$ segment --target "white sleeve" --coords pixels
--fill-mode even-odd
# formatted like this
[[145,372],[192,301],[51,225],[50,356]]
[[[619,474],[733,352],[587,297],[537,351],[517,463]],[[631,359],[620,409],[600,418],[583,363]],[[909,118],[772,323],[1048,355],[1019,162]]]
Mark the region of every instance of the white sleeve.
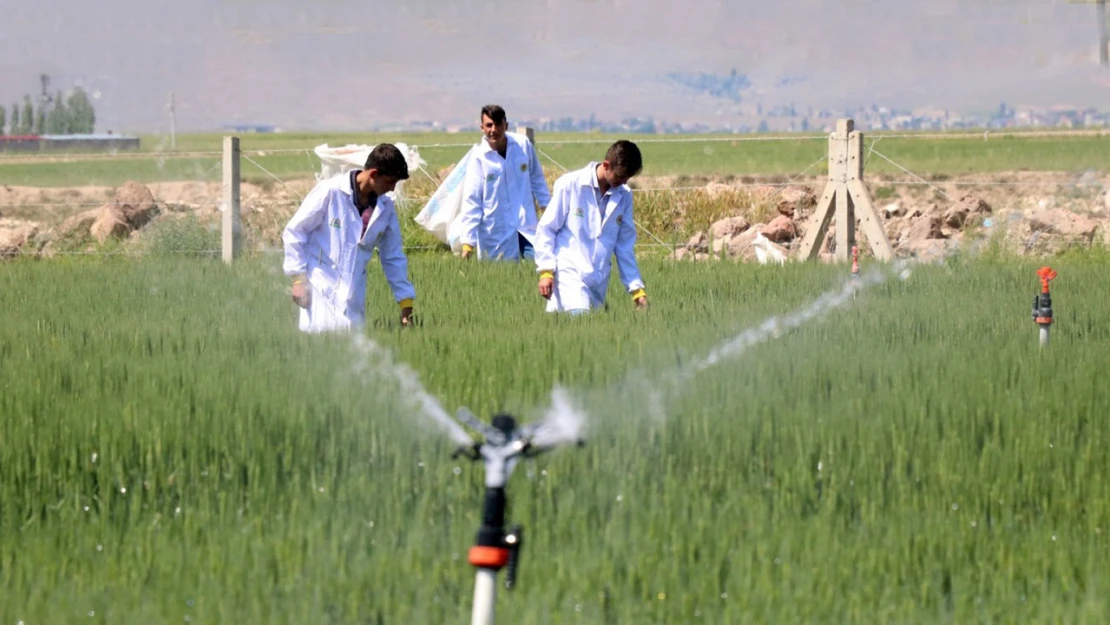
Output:
[[284,250],[283,272],[288,276],[302,274],[307,271],[307,245],[313,231],[322,225],[327,215],[329,199],[329,187],[321,182],[307,195],[284,229],[282,235]]
[[477,233],[483,213],[483,202],[484,178],[481,160],[476,153],[467,160],[462,192],[463,196],[460,212],[456,218],[460,245],[476,246],[478,237]]
[[569,210],[569,188],[563,177],[555,182],[550,202],[537,224],[536,233],[533,243],[534,249],[534,259],[536,263],[537,271],[552,270],[557,269],[555,251],[556,237],[565,224]]
[[386,227],[378,246],[379,259],[386,279],[393,293],[396,302],[415,298],[415,290],[408,276],[408,268],[407,257],[404,252],[398,217],[394,209],[389,223]]
[[545,207],[551,202],[551,195],[548,188],[543,169],[538,157],[538,152],[533,144],[529,143],[531,157],[530,170],[531,185],[534,198],[539,207]]
[[634,250],[637,234],[633,216],[633,205],[631,193],[626,196],[627,205],[623,213],[619,227],[617,241],[614,251],[621,280],[629,293],[645,288],[644,283],[641,278]]

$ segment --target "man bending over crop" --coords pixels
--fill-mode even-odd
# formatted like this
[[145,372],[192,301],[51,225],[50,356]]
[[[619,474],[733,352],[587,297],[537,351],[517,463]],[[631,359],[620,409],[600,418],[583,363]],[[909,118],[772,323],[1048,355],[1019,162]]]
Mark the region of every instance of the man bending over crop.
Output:
[[415,292],[408,276],[407,259],[403,251],[399,222],[392,200],[385,195],[394,190],[397,183],[408,178],[408,167],[402,152],[393,144],[380,144],[370,152],[363,170],[355,170],[319,182],[306,197],[283,231],[284,255],[283,272],[293,278],[291,297],[300,308],[299,328],[306,332],[341,330],[364,325],[365,317],[368,263],[377,247],[383,273],[401,310],[400,319],[403,326],[410,326]]
[[636,237],[631,189],[625,184],[642,170],[642,156],[635,143],[620,139],[609,148],[603,161],[590,163],[585,168],[562,175],[554,184],[551,201],[537,225],[535,240],[535,261],[540,277],[538,287],[540,295],[548,299],[546,311],[579,314],[604,305],[611,269],[611,258],[615,255],[621,280],[637,308],[646,308],[648,303],[634,252]]

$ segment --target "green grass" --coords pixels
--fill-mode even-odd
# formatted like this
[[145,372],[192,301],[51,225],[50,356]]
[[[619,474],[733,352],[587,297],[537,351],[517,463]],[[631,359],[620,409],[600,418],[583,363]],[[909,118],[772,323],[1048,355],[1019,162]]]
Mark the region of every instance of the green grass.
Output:
[[[764,141],[721,135],[681,136],[538,133],[537,145],[547,156],[542,159],[545,168],[561,171],[555,162],[572,169],[602,158],[607,145],[619,137],[641,141],[645,161],[644,176],[795,176],[827,155],[827,142],[818,132],[801,135],[774,135],[784,140]],[[1081,171],[1110,169],[1109,137],[1087,136],[1056,136],[938,139],[914,138],[880,138],[881,133],[865,134],[868,173],[905,175],[900,169],[869,150],[874,149],[910,171],[944,175],[1022,170]],[[166,150],[163,137],[143,137],[143,153],[65,163],[60,153],[57,162],[28,162],[22,158],[0,159],[0,178],[7,184],[37,186],[116,185],[130,179],[146,183],[169,180],[219,180],[222,137],[215,135],[184,135],[178,138],[176,151]],[[282,179],[304,178],[319,170],[319,162],[312,150],[317,145],[373,144],[383,141],[403,141],[418,147],[433,173],[459,159],[467,150],[457,145],[476,141],[473,134],[336,134],[280,133],[242,136],[241,147],[257,164]],[[249,180],[266,180],[270,175],[244,159],[241,174]],[[266,150],[299,150],[288,153],[258,155]]]
[[[1035,265],[994,262],[917,268],[909,279],[876,286],[825,318],[761,343],[679,385],[675,370],[770,315],[789,313],[842,282],[843,267],[642,263],[653,307],[638,314],[614,284],[610,310],[575,320],[544,315],[529,266],[461,264],[452,259],[419,257],[411,262],[423,326],[402,333],[376,264],[371,266],[369,336],[413,372],[448,410],[465,404],[483,416],[504,408],[531,420],[543,413],[556,383],[568,388],[590,415],[587,444],[520,465],[510,484],[511,517],[526,524],[519,589],[499,596],[499,620],[512,623],[967,622],[1106,622],[1110,584],[1104,570],[1110,519],[1110,454],[1105,376],[1109,275],[1103,258],[1062,260],[1053,290],[1057,321],[1049,350],[1039,352],[1028,308],[1036,290]],[[15,261],[0,273],[7,308],[0,341],[0,623],[98,622],[467,623],[473,582],[465,557],[479,522],[481,471],[449,459],[450,449],[382,364],[341,336],[300,336],[275,256],[227,267],[213,260]]]

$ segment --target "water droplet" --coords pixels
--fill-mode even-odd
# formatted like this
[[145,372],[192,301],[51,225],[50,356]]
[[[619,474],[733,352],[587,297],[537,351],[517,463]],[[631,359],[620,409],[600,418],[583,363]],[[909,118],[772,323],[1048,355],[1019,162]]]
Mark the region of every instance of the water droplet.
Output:
[[420,468],[424,468],[425,467],[425,463],[423,461],[419,461],[417,466]]
[[664,600],[666,599],[666,595],[664,592],[660,592],[659,594],[658,592],[657,598],[660,600]]
[[1054,533],[1051,537],[1052,542],[1057,540],[1057,537]]
[[174,512],[175,516],[180,514],[181,512],[181,508],[179,507],[175,507],[175,511]]
[[325,492],[325,488],[323,487],[319,487],[318,490],[319,493],[323,493]]
[[955,511],[959,509],[959,504],[957,503],[953,503],[952,506],[952,510]]
[[83,510],[86,512],[90,511],[89,510],[89,506],[87,506],[87,505],[83,507]]
[[576,612],[581,612],[583,608],[584,607],[580,604],[576,604],[575,608]]
[[970,525],[971,525],[972,528],[976,528],[977,527],[977,523],[976,521],[972,521]]
[[99,544],[98,544],[96,548],[98,552],[102,552],[103,550],[103,545]]
[[126,487],[121,487],[120,489],[120,493],[122,494],[126,494],[127,490]]
[[94,617],[95,615],[95,611],[91,610],[88,612],[88,616],[90,617]]
[[720,598],[723,599],[727,599],[728,597],[727,591],[723,593],[721,593]]
[[91,455],[91,461],[92,463],[96,463],[98,458],[98,454],[94,451]]
[[462,471],[460,467],[457,466],[453,468],[452,473],[457,476],[461,475]]
[[822,471],[823,467],[823,462],[819,461],[817,464],[817,469],[819,472]]
[[623,495],[619,495],[616,497],[616,501],[618,502],[622,502],[623,500]]
[[541,475],[546,477],[548,475],[548,471],[545,469],[546,470],[541,470]]
[[777,557],[774,560],[774,564],[777,565],[781,565],[781,558]]

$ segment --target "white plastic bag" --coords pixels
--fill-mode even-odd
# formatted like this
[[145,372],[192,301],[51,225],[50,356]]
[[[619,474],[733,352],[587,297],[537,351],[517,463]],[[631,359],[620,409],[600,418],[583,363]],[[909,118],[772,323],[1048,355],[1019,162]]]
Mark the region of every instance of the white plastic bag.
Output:
[[[340,147],[330,147],[325,143],[315,148],[315,152],[321,162],[321,171],[316,176],[317,181],[323,180],[346,173],[354,169],[362,169],[370,153],[375,146],[350,144]],[[394,143],[404,156],[411,177],[426,164],[415,148],[403,143]],[[394,192],[387,194],[394,200],[402,194],[403,180],[397,186]]]
[[752,243],[757,259],[760,264],[766,264],[769,262],[775,262],[779,264],[785,264],[786,258],[782,251],[776,248],[769,239],[765,238],[761,233],[757,233]]
[[440,241],[449,245],[455,254],[461,253],[461,245],[459,241],[459,234],[454,227],[461,210],[463,199],[463,181],[465,177],[467,164],[475,146],[458,162],[444,181],[436,190],[414,220],[431,233]]

